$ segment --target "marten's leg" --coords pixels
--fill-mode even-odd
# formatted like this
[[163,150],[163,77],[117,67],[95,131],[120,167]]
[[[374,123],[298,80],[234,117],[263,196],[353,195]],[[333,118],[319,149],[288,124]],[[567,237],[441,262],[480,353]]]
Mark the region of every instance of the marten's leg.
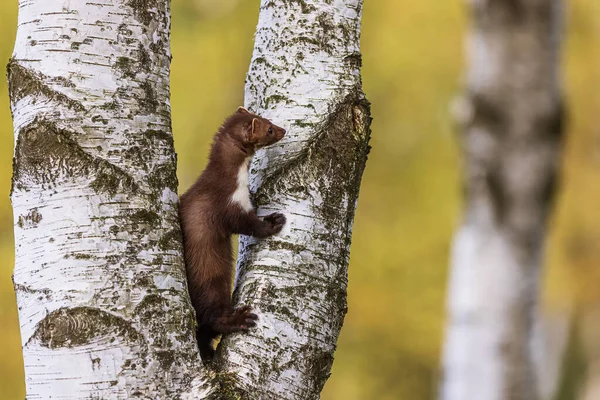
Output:
[[211,326],[216,332],[224,334],[247,330],[252,327],[256,326],[257,315],[252,313],[249,305],[235,309],[226,311],[220,316],[216,318],[212,321]]
[[228,217],[230,226],[233,233],[242,234],[259,238],[264,238],[279,233],[286,221],[285,215],[278,213],[274,213],[267,216],[262,220],[257,217],[254,211],[249,212],[233,213]]
[[[225,334],[245,330],[255,326],[258,317],[252,313],[250,307],[242,307],[237,309],[233,309],[231,303],[231,281],[229,277],[223,276],[209,282],[205,287],[201,296],[204,312],[196,313],[202,318],[198,325],[208,327],[218,334]],[[225,260],[215,260],[215,262],[221,262],[225,263]],[[225,269],[225,264],[222,268]]]
[[196,336],[201,357],[204,362],[210,362],[214,357],[215,351],[213,345],[214,340],[218,334],[210,327],[206,325],[198,327]]

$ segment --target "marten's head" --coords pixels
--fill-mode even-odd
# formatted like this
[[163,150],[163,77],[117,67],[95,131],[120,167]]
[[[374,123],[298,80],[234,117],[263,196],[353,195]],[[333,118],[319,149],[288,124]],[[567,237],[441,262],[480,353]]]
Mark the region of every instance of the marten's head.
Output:
[[240,148],[246,152],[254,152],[256,149],[273,144],[282,139],[286,132],[284,129],[274,124],[268,120],[250,112],[243,107],[239,107],[237,111],[225,121],[223,128],[228,133],[241,145]]

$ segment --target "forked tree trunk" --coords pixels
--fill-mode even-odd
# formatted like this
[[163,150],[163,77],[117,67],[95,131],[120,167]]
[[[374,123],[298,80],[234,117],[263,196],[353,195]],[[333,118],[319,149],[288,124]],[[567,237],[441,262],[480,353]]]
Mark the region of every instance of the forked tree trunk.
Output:
[[468,37],[468,89],[458,111],[464,127],[462,139],[465,161],[466,208],[464,220],[455,237],[449,293],[449,315],[443,362],[443,379],[440,397],[445,400],[529,400],[537,398],[534,368],[530,346],[536,310],[541,262],[547,223],[556,184],[563,124],[563,114],[559,73],[559,44],[561,12],[559,0],[471,0],[472,25]]
[[369,105],[362,91],[360,73],[361,59],[359,43],[362,0],[335,2],[324,0],[289,1],[262,0],[252,63],[247,77],[245,105],[252,111],[271,119],[288,130],[285,138],[278,144],[256,155],[251,167],[251,185],[260,216],[276,211],[286,214],[287,222],[282,233],[265,241],[241,237],[235,300],[245,304],[251,304],[260,316],[258,327],[246,335],[226,337],[221,355],[222,368],[245,392],[258,399],[310,399],[317,398],[330,372],[337,340],[346,310],[347,271],[353,220],[361,178],[367,157],[370,132]]
[[186,288],[177,209],[176,161],[172,142],[169,100],[169,0],[117,0],[101,3],[76,0],[21,0],[15,51],[7,69],[16,141],[12,195],[15,219],[16,262],[14,278],[20,318],[28,398],[87,398],[220,399],[237,393],[248,398],[317,398],[330,370],[335,345],[345,310],[346,276],[351,229],[360,180],[366,159],[370,117],[360,84],[360,55],[358,45],[361,1],[355,0],[342,5],[324,1],[263,1],[256,46],[247,88],[248,107],[288,127],[288,136],[281,146],[256,157],[253,183],[262,212],[281,209],[288,217],[287,229],[275,239],[258,243],[243,241],[238,297],[255,306],[261,317],[259,328],[250,334],[226,337],[214,370],[202,369],[194,337],[194,319]]

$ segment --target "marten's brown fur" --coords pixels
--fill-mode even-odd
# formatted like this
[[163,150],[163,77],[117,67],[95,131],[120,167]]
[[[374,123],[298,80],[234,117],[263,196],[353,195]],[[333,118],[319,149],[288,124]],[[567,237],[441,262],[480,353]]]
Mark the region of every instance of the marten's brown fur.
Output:
[[241,234],[264,238],[280,232],[286,220],[283,214],[272,213],[262,220],[258,218],[250,202],[247,186],[247,172],[248,164],[256,149],[276,142],[284,136],[285,130],[258,116],[240,107],[237,112],[227,118],[214,138],[207,166],[195,183],[180,197],[180,216],[183,235],[185,261],[189,291],[197,319],[197,338],[202,360],[209,361],[214,355],[213,340],[217,335],[246,330],[256,325],[257,316],[247,307],[233,309],[231,303],[231,289],[233,277],[231,234]]

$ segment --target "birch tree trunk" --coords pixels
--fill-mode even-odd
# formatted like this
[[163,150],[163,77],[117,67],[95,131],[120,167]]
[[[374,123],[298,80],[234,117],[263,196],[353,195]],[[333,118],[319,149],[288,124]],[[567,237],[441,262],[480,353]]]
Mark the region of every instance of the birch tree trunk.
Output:
[[272,240],[257,242],[242,237],[237,299],[253,305],[260,315],[260,326],[249,335],[233,335],[224,339],[215,369],[202,370],[194,335],[194,318],[186,288],[177,207],[176,161],[172,141],[169,99],[169,0],[115,0],[104,4],[78,0],[21,0],[15,52],[8,66],[9,91],[14,122],[15,148],[12,200],[15,218],[16,261],[14,279],[20,318],[28,398],[86,398],[219,399],[233,395],[249,398],[317,398],[330,370],[336,342],[346,309],[347,270],[352,222],[368,148],[370,111],[361,89],[359,41],[361,0],[333,4],[329,1],[262,1],[255,51],[246,89],[249,108],[287,126],[289,133],[282,145],[254,158],[252,183],[261,214],[280,209],[289,217],[284,232]]
[[245,105],[252,111],[271,119],[288,130],[285,138],[276,145],[256,155],[251,167],[251,187],[260,216],[277,211],[285,214],[288,219],[283,231],[274,238],[259,241],[241,236],[235,299],[242,304],[251,304],[259,316],[258,327],[246,335],[233,335],[225,338],[220,354],[221,372],[229,376],[242,396],[259,399],[316,399],[330,373],[337,340],[346,310],[347,271],[353,219],[362,175],[368,152],[370,118],[369,105],[362,91],[360,73],[361,59],[359,43],[362,0],[331,1],[327,0],[286,1],[278,0],[262,0],[252,60],[246,83]]
[[530,345],[536,310],[541,260],[548,216],[556,184],[563,124],[563,115],[558,61],[561,12],[559,0],[470,0],[472,24],[468,37],[468,89],[458,110],[464,126],[462,143],[465,159],[466,210],[464,220],[455,237],[449,291],[449,316],[443,360],[443,380],[440,397],[446,400],[537,399],[534,365]]
[[187,293],[177,209],[176,160],[172,142],[169,97],[169,0],[90,2],[83,0],[20,0],[18,28],[14,53],[7,68],[15,137],[14,168],[11,198],[14,209],[16,256],[14,279],[20,321],[28,399],[69,398],[134,398],[175,399],[194,377],[199,388],[204,384],[199,374],[200,362],[194,338],[194,318]]

